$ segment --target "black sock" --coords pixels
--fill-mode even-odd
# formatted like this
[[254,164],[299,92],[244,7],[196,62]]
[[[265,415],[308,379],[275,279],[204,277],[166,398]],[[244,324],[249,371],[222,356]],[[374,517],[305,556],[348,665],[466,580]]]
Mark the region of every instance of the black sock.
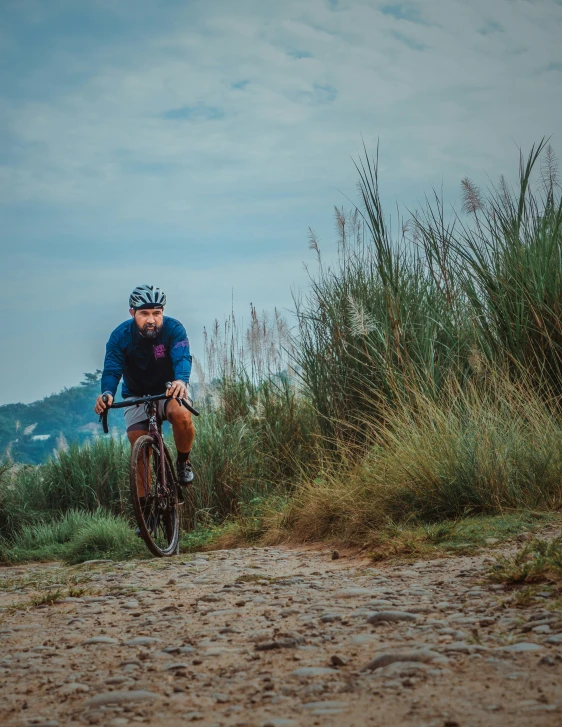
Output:
[[190,456],[190,451],[186,453],[180,452],[178,449],[177,453],[177,457],[179,462],[185,462],[189,460]]

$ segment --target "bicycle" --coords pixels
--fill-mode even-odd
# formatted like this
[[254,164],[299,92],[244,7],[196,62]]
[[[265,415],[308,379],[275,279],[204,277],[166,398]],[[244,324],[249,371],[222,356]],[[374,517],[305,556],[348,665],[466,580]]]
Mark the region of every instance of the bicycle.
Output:
[[[114,403],[105,409],[100,416],[104,432],[109,433],[107,420],[109,410],[134,406],[144,406],[149,423],[148,433],[138,438],[132,447],[130,470],[130,488],[134,512],[140,535],[151,552],[158,557],[169,557],[179,552],[180,515],[178,491],[183,504],[183,498],[176,476],[170,453],[163,438],[161,430],[162,421],[158,414],[157,402],[169,398],[165,394],[145,396]],[[179,403],[184,406],[195,416],[199,416],[199,412],[184,399],[178,399]],[[139,486],[144,493],[144,502],[140,503]],[[166,383],[167,390],[172,383]],[[104,401],[108,400],[106,395]]]

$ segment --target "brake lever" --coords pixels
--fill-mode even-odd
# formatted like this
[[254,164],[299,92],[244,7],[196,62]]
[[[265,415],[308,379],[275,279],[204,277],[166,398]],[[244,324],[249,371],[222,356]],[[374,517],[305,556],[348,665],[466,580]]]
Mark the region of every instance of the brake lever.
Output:
[[188,404],[186,400],[182,398],[182,399],[179,400],[181,406],[182,405],[195,416],[199,416],[200,412],[194,408],[194,407],[189,404]]

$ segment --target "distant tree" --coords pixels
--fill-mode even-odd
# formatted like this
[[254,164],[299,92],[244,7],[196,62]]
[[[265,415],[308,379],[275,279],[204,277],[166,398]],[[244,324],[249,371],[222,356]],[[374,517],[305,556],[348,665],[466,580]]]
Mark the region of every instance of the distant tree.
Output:
[[85,379],[81,383],[82,386],[91,386],[96,384],[100,382],[102,373],[101,369],[96,369],[95,373],[84,373]]

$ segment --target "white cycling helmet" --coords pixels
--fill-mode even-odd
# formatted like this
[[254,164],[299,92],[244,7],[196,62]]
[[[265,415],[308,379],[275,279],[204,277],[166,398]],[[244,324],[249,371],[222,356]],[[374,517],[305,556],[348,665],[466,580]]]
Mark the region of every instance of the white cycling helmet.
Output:
[[163,308],[166,304],[166,295],[161,289],[151,285],[139,285],[132,292],[129,299],[129,308],[136,310],[144,308]]

